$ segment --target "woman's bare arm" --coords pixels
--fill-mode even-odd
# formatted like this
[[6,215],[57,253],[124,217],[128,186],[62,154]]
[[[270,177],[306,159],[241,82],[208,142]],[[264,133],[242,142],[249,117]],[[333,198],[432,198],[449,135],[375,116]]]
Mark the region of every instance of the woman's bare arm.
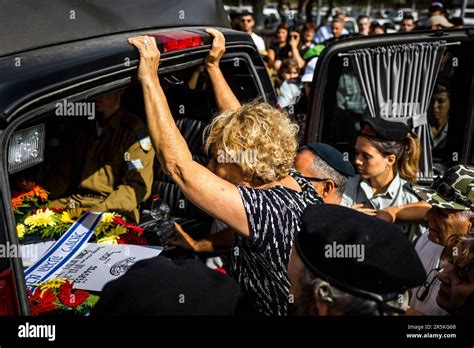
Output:
[[[180,188],[188,199],[210,215],[222,221],[231,227],[237,232],[248,237],[249,233],[247,218],[242,201],[237,187],[217,176],[203,166],[193,160],[185,140],[180,133],[171,114],[166,98],[157,75],[160,53],[153,37],[141,36],[129,39],[129,43],[137,47],[140,54],[140,61],[138,71],[138,78],[142,85],[148,128],[156,154],[164,170]],[[143,41],[147,40],[152,43],[146,48]]]
[[394,223],[398,221],[403,222],[423,221],[426,213],[431,209],[431,205],[423,200],[418,202],[399,206],[388,207],[381,210],[377,212],[377,217],[391,223]]
[[205,31],[214,37],[211,50],[205,60],[206,66],[213,88],[217,104],[221,112],[226,111],[233,111],[238,109],[241,105],[229,86],[226,81],[219,66],[220,60],[225,52],[225,39],[222,33],[215,29],[207,28]]

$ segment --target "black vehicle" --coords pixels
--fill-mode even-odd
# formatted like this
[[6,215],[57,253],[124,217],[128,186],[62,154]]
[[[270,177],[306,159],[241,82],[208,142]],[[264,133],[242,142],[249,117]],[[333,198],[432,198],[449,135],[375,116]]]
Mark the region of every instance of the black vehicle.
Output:
[[[202,131],[217,111],[211,85],[202,70],[212,39],[204,30],[211,25],[222,31],[226,39],[226,52],[221,62],[222,71],[232,89],[240,101],[245,102],[257,98],[276,104],[276,98],[269,76],[254,44],[248,35],[230,29],[222,4],[218,0],[169,2],[161,0],[73,2],[73,6],[61,0],[50,0],[47,6],[38,6],[34,0],[10,1],[0,0],[1,7],[0,88],[0,166],[0,207],[0,245],[18,244],[14,214],[11,204],[13,184],[26,176],[40,177],[46,163],[54,158],[55,152],[67,138],[69,130],[77,124],[73,117],[59,117],[55,115],[56,104],[66,100],[71,103],[81,103],[119,89],[125,89],[124,100],[127,109],[144,119],[143,97],[136,76],[138,52],[126,42],[129,37],[143,34],[155,36],[162,55],[159,70],[161,80],[177,125],[187,141],[194,158],[204,165],[209,159],[202,149]],[[387,46],[401,43],[443,40],[458,43],[449,47],[449,52],[460,60],[453,76],[452,106],[455,117],[449,129],[447,144],[449,151],[457,153],[456,162],[474,163],[473,139],[474,119],[473,95],[474,89],[473,69],[474,53],[472,30],[457,30],[443,33],[424,33],[344,40],[328,47],[318,62],[311,92],[304,138],[305,142],[323,141],[334,145],[351,156],[350,134],[340,133],[341,127],[333,127],[344,117],[361,117],[359,112],[341,114],[337,101],[338,82],[343,71],[345,57],[340,55],[359,48]],[[21,258],[1,257],[0,262],[0,315],[29,314],[22,263]],[[170,205],[173,215],[188,221],[195,226],[208,226],[210,218],[186,200],[178,188],[160,169],[156,159],[153,190]]]

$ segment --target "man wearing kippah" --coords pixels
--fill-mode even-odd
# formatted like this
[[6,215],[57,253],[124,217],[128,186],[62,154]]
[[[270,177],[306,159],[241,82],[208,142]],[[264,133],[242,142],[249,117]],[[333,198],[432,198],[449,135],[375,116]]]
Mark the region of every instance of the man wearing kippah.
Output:
[[321,143],[314,143],[300,148],[295,160],[295,169],[302,174],[311,182],[313,186],[325,203],[340,204],[343,194],[345,190],[348,177],[354,177],[355,171],[351,163],[345,160],[343,154],[333,147],[329,145]]
[[309,206],[304,212],[302,230],[296,235],[288,267],[288,274],[291,286],[289,299],[294,301],[294,315],[389,315],[404,314],[408,299],[405,291],[423,283],[426,277],[423,266],[411,244],[396,226],[346,207],[328,204]]

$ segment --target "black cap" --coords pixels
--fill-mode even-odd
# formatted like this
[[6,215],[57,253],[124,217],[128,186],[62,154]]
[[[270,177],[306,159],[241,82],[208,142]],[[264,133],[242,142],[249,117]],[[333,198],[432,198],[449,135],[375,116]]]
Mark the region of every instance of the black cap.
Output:
[[152,258],[138,262],[134,265],[121,277],[109,283],[104,287],[99,301],[93,310],[92,315],[212,315],[233,315],[239,300],[240,286],[229,276],[209,268],[200,261],[195,259],[182,259],[173,261],[162,256]]
[[334,169],[340,173],[345,176],[355,176],[355,171],[352,165],[349,161],[345,161],[343,155],[340,151],[333,147],[329,145],[322,143],[316,143],[314,144],[308,144],[307,147],[316,154],[322,159],[330,166]]
[[400,141],[405,139],[410,131],[410,129],[405,123],[399,122],[389,121],[379,117],[365,117],[362,121],[361,125],[361,129],[359,135],[382,139],[383,140],[396,141]]
[[[327,281],[332,285],[342,290],[360,297],[368,297],[377,301],[377,296],[385,298],[385,295],[402,293],[407,289],[415,287],[423,283],[426,278],[426,272],[413,246],[399,228],[378,218],[369,216],[346,207],[329,204],[308,206],[303,215],[301,231],[295,236],[295,247],[301,259],[307,268],[317,276]],[[341,255],[341,250],[347,252]]]

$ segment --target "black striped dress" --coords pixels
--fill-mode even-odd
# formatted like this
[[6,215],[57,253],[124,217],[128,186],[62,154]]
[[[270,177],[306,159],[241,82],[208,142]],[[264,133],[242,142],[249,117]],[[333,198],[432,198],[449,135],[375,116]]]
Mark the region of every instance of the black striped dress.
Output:
[[323,203],[312,186],[313,185],[294,170],[289,173],[300,185],[302,192],[298,192],[283,186],[275,186],[268,189],[254,189],[242,186],[238,186],[244,205],[249,225],[250,236],[247,238],[237,235],[234,239],[232,254],[232,274],[239,283],[253,305],[258,312],[268,315],[287,315],[289,284],[287,269],[294,236],[301,228],[301,219],[303,212],[308,205]]

